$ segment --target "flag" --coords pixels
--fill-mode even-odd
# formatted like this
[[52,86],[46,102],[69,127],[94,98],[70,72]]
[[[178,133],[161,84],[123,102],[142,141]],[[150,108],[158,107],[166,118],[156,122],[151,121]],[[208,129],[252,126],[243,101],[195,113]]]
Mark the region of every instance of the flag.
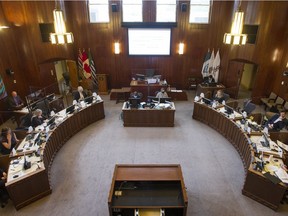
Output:
[[211,55],[211,53],[209,49],[208,50],[208,51],[205,56],[204,61],[202,68],[202,71],[201,71],[203,78],[208,76],[209,70],[209,62]]
[[214,58],[214,48],[211,54],[211,58],[210,56],[209,62],[208,75],[212,75],[213,66]]
[[213,62],[213,67],[212,74],[213,78],[214,76],[215,82],[219,82],[218,81],[220,66],[220,60],[221,62],[220,57],[219,50],[218,50],[215,58]]
[[98,82],[96,74],[96,70],[94,62],[92,58],[92,55],[90,49],[89,50],[89,55],[88,53],[89,57],[89,63],[91,72],[91,76],[94,83],[96,85],[96,89],[98,89]]
[[83,67],[82,54],[83,50],[82,52],[80,49],[79,47],[78,60],[78,76],[81,75],[82,77],[83,73]]
[[91,70],[89,64],[89,60],[87,54],[85,50],[83,50],[82,55],[82,60],[83,74],[86,79],[91,79]]
[[3,80],[0,74],[0,99],[2,99],[8,96],[7,95],[7,94]]

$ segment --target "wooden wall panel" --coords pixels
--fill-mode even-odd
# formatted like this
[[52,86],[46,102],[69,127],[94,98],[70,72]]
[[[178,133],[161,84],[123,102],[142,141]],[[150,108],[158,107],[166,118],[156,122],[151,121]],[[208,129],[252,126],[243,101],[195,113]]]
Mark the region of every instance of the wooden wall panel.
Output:
[[[242,1],[242,8],[245,14],[245,24],[255,24],[260,26],[256,45],[232,46],[223,44],[223,35],[230,30],[234,9],[238,6],[238,1],[213,1],[210,24],[201,25],[189,24],[189,7],[187,12],[181,12],[180,7],[181,3],[187,2],[189,6],[189,1],[179,1],[177,7],[177,27],[172,29],[171,57],[134,57],[128,56],[128,49],[127,29],[121,26],[121,6],[119,0],[110,1],[110,22],[105,24],[95,24],[89,23],[87,1],[64,1],[67,21],[67,30],[73,32],[75,40],[74,44],[61,46],[41,42],[39,23],[49,23],[53,22],[52,12],[55,6],[55,1],[1,1],[4,15],[12,24],[11,29],[0,31],[0,71],[9,93],[15,88],[23,98],[29,92],[29,85],[36,85],[41,83],[38,64],[49,62],[59,59],[66,59],[77,60],[79,48],[91,49],[92,54],[96,65],[97,73],[109,73],[110,87],[115,88],[129,85],[132,71],[149,68],[155,68],[170,83],[178,88],[188,88],[187,78],[191,75],[201,77],[201,70],[204,56],[209,48],[215,51],[220,50],[221,62],[220,81],[229,84],[229,79],[226,79],[229,60],[238,59],[253,62],[258,65],[258,71],[252,95],[256,100],[272,90],[288,100],[287,85],[279,86],[283,79],[287,84],[287,78],[283,78],[282,73],[287,63],[287,40],[288,6],[287,2],[261,1]],[[153,21],[156,17],[155,1],[144,1],[144,21]],[[6,75],[5,69],[12,68],[15,72],[16,84],[13,83],[13,78]],[[120,42],[121,51],[119,55],[114,55],[113,42]],[[185,43],[184,55],[177,55],[179,41]],[[112,12],[111,3],[118,3],[118,12]],[[4,107],[0,101],[0,109]]]

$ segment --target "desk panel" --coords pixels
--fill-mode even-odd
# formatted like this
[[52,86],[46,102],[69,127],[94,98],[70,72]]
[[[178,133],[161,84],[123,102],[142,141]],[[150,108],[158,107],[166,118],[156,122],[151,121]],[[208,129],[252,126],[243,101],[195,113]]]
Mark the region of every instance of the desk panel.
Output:
[[44,167],[30,174],[6,183],[6,186],[9,193],[10,197],[14,204],[17,210],[27,205],[32,202],[37,200],[51,193],[52,191],[50,181],[50,172],[51,166],[55,156],[58,151],[65,143],[68,139],[87,126],[92,123],[104,118],[105,117],[104,110],[103,102],[97,102],[99,103],[94,103],[87,107],[79,111],[68,117],[55,128],[50,135],[44,147],[43,154],[43,159]]
[[241,128],[239,128],[235,122],[216,110],[204,104],[194,102],[193,118],[202,122],[208,125],[216,130],[228,139],[238,152],[241,158],[245,171],[246,177],[244,185],[242,191],[243,194],[265,205],[274,210],[278,208],[285,192],[287,190],[287,186],[282,183],[276,185],[266,178],[260,173],[253,170],[251,163],[254,153],[253,149],[249,142],[249,138],[247,134],[243,132]]

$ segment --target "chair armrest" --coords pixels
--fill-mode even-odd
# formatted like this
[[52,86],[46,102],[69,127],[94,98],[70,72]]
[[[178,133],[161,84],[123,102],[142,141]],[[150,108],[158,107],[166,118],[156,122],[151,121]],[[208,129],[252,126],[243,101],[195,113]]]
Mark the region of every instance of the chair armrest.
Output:
[[275,99],[268,99],[268,103],[272,103],[270,102],[274,103],[275,101]]

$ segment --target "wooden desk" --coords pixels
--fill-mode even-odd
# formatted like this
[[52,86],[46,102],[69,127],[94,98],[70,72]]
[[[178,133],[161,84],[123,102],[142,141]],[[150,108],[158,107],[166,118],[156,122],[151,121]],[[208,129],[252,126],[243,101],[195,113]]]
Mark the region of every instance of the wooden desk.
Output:
[[238,152],[242,160],[245,169],[246,177],[244,185],[241,193],[265,205],[274,210],[278,208],[281,200],[284,194],[288,187],[282,183],[276,185],[274,184],[260,173],[253,170],[252,166],[251,161],[254,156],[254,152],[252,147],[250,144],[249,139],[246,133],[239,128],[236,123],[207,105],[194,102],[193,118],[202,122],[208,125],[216,130],[229,140]]
[[[69,138],[76,134],[76,133],[90,124],[104,118],[104,109],[103,102],[99,102],[93,103],[89,106],[75,113],[59,124],[53,131],[50,135],[42,150],[43,154],[43,161],[40,163],[41,167],[33,166],[29,169],[28,173],[13,179],[13,176],[10,181],[7,181],[6,186],[11,199],[14,205],[17,210],[49,194],[52,192],[52,188],[50,184],[50,170],[54,159],[58,151],[65,143]],[[8,179],[9,177],[9,171],[8,173]]]
[[175,106],[173,102],[172,103],[172,108],[170,109],[152,109],[148,108],[142,109],[134,109],[126,108],[126,103],[125,101],[122,108],[123,116],[123,125],[126,127],[130,126],[135,127],[173,127],[174,125]]
[[225,86],[221,84],[217,84],[217,86],[206,86],[202,84],[198,84],[196,92],[197,97],[198,96],[202,93],[204,93],[205,97],[209,99],[211,99],[215,93],[215,91],[222,89],[225,89]]
[[109,215],[112,216],[122,215],[129,216],[134,216],[134,209],[164,209],[166,214],[164,215],[170,215],[185,216],[187,212],[188,200],[182,173],[180,165],[116,165],[115,168],[110,190],[108,200]]

